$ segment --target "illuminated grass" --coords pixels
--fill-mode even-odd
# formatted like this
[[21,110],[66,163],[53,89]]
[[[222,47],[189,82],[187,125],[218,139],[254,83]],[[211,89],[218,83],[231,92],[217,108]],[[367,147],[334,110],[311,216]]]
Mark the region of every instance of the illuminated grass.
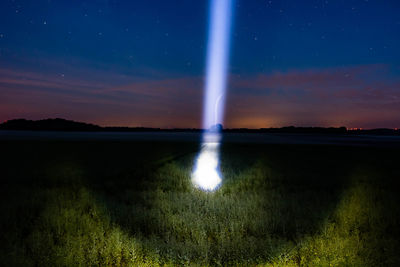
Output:
[[[194,153],[169,162],[156,160],[157,166],[143,164],[155,156],[145,152],[146,147],[132,145],[140,155],[124,161],[126,154],[102,154],[98,152],[123,151],[127,147],[116,144],[96,149],[82,144],[52,145],[48,147],[41,145],[43,151],[32,161],[14,163],[16,159],[11,156],[5,172],[8,183],[3,192],[1,228],[2,232],[0,261],[8,265],[33,266],[119,266],[194,265],[327,266],[398,266],[400,208],[396,178],[400,172],[388,155],[379,161],[373,156],[376,151],[360,151],[354,148],[348,157],[343,157],[341,149],[284,147],[225,147],[222,154],[223,186],[216,192],[204,192],[193,187],[190,178]],[[164,158],[193,148],[188,145],[173,152],[176,144],[160,146],[159,154]],[[357,160],[349,161],[355,155],[365,155]],[[57,159],[52,152],[61,149]],[[18,170],[14,164],[25,166]]]

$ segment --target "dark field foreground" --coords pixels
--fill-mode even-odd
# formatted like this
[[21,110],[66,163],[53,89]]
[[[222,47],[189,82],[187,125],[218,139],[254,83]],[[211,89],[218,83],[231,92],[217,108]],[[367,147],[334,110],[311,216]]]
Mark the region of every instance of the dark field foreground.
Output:
[[311,266],[400,266],[400,187],[400,161],[398,149],[365,147],[348,147],[317,145],[227,144],[222,146],[222,162],[223,184],[217,192],[207,193],[194,189],[189,178],[198,147],[197,143],[183,142],[47,141],[0,141],[1,154],[0,261],[3,266],[100,266],[212,265]]

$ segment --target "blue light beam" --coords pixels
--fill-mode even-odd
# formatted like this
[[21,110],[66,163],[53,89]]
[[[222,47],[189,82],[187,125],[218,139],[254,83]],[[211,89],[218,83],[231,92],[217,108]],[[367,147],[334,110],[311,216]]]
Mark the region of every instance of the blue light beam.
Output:
[[217,124],[222,124],[223,122],[227,73],[229,50],[232,10],[233,0],[210,0],[210,4],[211,8],[210,13],[211,22],[209,25],[208,52],[207,57],[206,82],[205,87],[205,97],[203,115],[203,128],[208,129]]
[[207,56],[207,63],[203,117],[203,129],[207,130],[203,134],[202,146],[201,150],[196,160],[195,168],[192,174],[192,181],[195,186],[206,191],[213,191],[219,186],[222,180],[219,168],[219,156],[220,130],[217,124],[223,124],[224,110],[226,90],[228,61],[229,53],[229,45],[233,0],[210,0],[210,15],[211,21],[209,25],[209,32]]

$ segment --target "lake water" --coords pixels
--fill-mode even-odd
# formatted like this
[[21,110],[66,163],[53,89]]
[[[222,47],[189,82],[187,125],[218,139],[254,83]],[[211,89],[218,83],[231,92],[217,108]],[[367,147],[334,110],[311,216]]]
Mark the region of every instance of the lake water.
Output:
[[[393,147],[400,147],[400,136],[386,136],[364,135],[328,134],[295,134],[273,133],[223,133],[223,142],[228,143],[249,143],[272,144],[322,144],[339,145]],[[201,133],[195,132],[64,132],[42,131],[0,131],[0,140],[43,140],[88,141],[141,141],[145,142],[150,141],[194,142],[201,142]]]

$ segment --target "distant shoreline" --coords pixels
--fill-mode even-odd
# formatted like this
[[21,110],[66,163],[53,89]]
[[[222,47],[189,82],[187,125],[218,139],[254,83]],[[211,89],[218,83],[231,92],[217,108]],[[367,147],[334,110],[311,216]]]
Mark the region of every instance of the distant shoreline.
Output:
[[[34,120],[18,119],[10,120],[0,124],[0,130],[23,131],[43,131],[66,132],[140,132],[187,132],[200,133],[205,131],[203,129],[187,128],[168,129],[144,127],[104,127],[92,124],[56,118],[57,119],[49,119],[33,121]],[[358,129],[342,127],[303,127],[287,126],[289,127],[250,129],[246,128],[222,129],[222,133],[257,133],[300,134],[334,134],[357,135],[375,135],[396,136],[400,136],[400,129],[394,129],[383,128],[377,129]]]

